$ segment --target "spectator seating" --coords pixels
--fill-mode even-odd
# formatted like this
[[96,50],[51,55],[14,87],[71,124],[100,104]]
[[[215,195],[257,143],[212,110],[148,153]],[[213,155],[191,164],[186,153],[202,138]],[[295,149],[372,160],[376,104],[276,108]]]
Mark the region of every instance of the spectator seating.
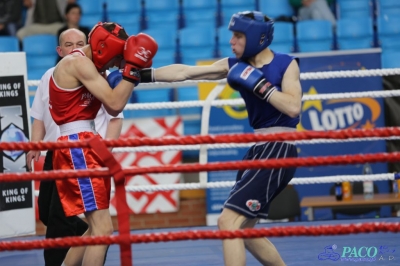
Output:
[[165,28],[151,28],[143,31],[143,32],[153,37],[157,42],[159,47],[156,55],[153,60],[153,67],[159,67],[175,63],[177,60],[177,38],[176,31],[173,29],[169,30],[165,30]]
[[283,16],[290,17],[294,15],[294,11],[288,0],[278,0],[280,1],[272,0],[259,0],[259,10],[264,14],[273,19],[275,19],[281,16]]
[[218,47],[219,57],[221,57],[221,58],[234,56],[233,52],[231,47],[230,40],[232,37],[232,31],[228,30],[229,29],[225,26],[222,26],[217,29],[218,37]]
[[368,17],[362,18],[344,18],[337,21],[336,30],[337,42],[338,50],[361,49],[372,48],[374,39],[373,30],[372,18]]
[[19,45],[19,41],[17,37],[13,36],[0,36],[0,52],[16,52],[20,51]]
[[189,0],[183,0],[182,4],[182,8],[183,12],[182,12],[184,24],[185,27],[191,27],[200,25],[203,26],[208,27],[212,29],[217,26],[217,0],[195,0],[197,1]]
[[297,40],[298,52],[308,52],[327,51],[332,50],[333,44],[333,31],[331,22],[327,20],[304,20],[296,23]]
[[272,42],[270,46],[269,47],[276,52],[285,53],[289,53],[294,52],[295,39],[294,32],[294,28],[293,23],[289,22],[275,22],[274,25],[274,37]]
[[336,0],[336,14],[338,19],[346,18],[350,18],[373,17],[373,15],[372,0]]
[[216,54],[216,34],[214,30],[199,26],[194,27],[186,27],[181,29],[178,34],[180,57],[182,64],[195,65],[197,60],[205,60],[213,58]]
[[26,53],[28,70],[28,79],[33,80],[40,79],[43,74],[50,68],[54,66],[57,60],[58,55],[55,49],[57,45],[57,38],[55,35],[40,34],[36,35],[28,36],[22,40],[23,50]]
[[377,12],[376,12],[379,17],[386,16],[399,16],[400,12],[400,1],[398,0],[376,0],[377,2]]
[[383,50],[384,49],[399,49],[400,45],[400,18],[397,16],[393,17],[393,16],[389,17],[385,16],[383,17],[379,17],[377,20],[377,25],[378,37],[379,43]]
[[[104,0],[78,0],[77,3],[81,6],[82,12],[81,20],[80,21],[80,25],[85,26],[91,28],[100,21],[103,21],[103,10]],[[121,1],[116,1],[119,2]]]
[[115,22],[120,24],[126,29],[128,29],[132,32],[128,32],[128,34],[136,34],[140,31],[141,5],[141,0],[120,1],[110,0],[104,0],[107,5],[107,16],[109,21]]
[[383,49],[382,51],[381,60],[382,68],[400,68],[400,51],[397,49],[392,49],[388,48],[390,49]]
[[177,30],[180,27],[179,22],[180,11],[179,0],[171,0],[167,1],[163,0],[153,0],[149,1],[145,1],[144,9],[145,19],[146,28],[151,28],[164,27],[166,26],[170,28],[173,26],[175,26]]
[[225,25],[226,26],[228,25],[232,15],[238,12],[257,10],[257,7],[256,0],[220,0],[221,14],[221,25]]

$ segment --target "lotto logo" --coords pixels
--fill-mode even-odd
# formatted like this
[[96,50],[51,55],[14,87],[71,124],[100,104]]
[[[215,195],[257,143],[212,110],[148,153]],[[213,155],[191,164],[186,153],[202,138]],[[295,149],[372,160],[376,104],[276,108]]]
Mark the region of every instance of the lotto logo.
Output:
[[254,68],[250,66],[247,66],[242,72],[240,76],[240,78],[244,79],[245,80],[247,79],[254,70]]

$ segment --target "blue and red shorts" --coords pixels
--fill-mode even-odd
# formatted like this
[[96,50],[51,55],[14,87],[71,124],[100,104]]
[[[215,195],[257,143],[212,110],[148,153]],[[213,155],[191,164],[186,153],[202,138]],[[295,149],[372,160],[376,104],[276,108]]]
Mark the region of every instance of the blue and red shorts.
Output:
[[[76,178],[56,180],[56,184],[62,205],[66,216],[75,216],[87,212],[109,208],[111,185],[111,179],[108,177],[85,177],[81,178]],[[88,169],[92,169],[104,167],[102,160],[91,148],[69,148],[67,149],[55,149],[53,156],[53,166],[54,170],[68,170],[75,169],[79,170]],[[57,141],[74,141],[92,138],[96,136],[101,137],[91,132],[82,132],[59,137]]]

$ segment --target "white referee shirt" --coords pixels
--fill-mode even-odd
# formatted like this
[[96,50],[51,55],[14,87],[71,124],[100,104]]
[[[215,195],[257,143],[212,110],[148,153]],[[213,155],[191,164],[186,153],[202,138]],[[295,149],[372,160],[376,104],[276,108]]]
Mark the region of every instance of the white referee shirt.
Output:
[[[49,84],[50,78],[54,70],[54,67],[46,71],[46,72],[42,77],[36,91],[33,103],[31,109],[31,116],[35,119],[43,121],[45,128],[46,133],[44,137],[44,141],[56,141],[60,134],[59,128],[53,120],[49,110]],[[116,117],[109,115],[106,111],[103,105],[102,105],[96,117],[95,122],[96,131],[104,138],[105,136],[108,124],[109,121],[114,118],[123,118],[122,112]]]

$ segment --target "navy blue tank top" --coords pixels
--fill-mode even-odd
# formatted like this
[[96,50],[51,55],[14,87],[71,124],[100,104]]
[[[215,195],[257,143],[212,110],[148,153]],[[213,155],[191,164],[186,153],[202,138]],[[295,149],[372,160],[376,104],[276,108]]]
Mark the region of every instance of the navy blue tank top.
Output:
[[[249,121],[252,128],[256,129],[272,127],[290,127],[295,128],[299,121],[299,116],[295,118],[292,118],[281,112],[269,103],[262,100],[253,94],[253,92],[239,86],[234,88],[234,89],[238,90],[245,102]],[[281,85],[283,77],[287,68],[293,59],[299,60],[298,59],[287,54],[283,54],[275,52],[273,60],[259,69],[264,73],[264,76],[272,85],[276,86],[279,91],[281,91]],[[241,60],[233,57],[229,57],[228,60],[230,68]]]

